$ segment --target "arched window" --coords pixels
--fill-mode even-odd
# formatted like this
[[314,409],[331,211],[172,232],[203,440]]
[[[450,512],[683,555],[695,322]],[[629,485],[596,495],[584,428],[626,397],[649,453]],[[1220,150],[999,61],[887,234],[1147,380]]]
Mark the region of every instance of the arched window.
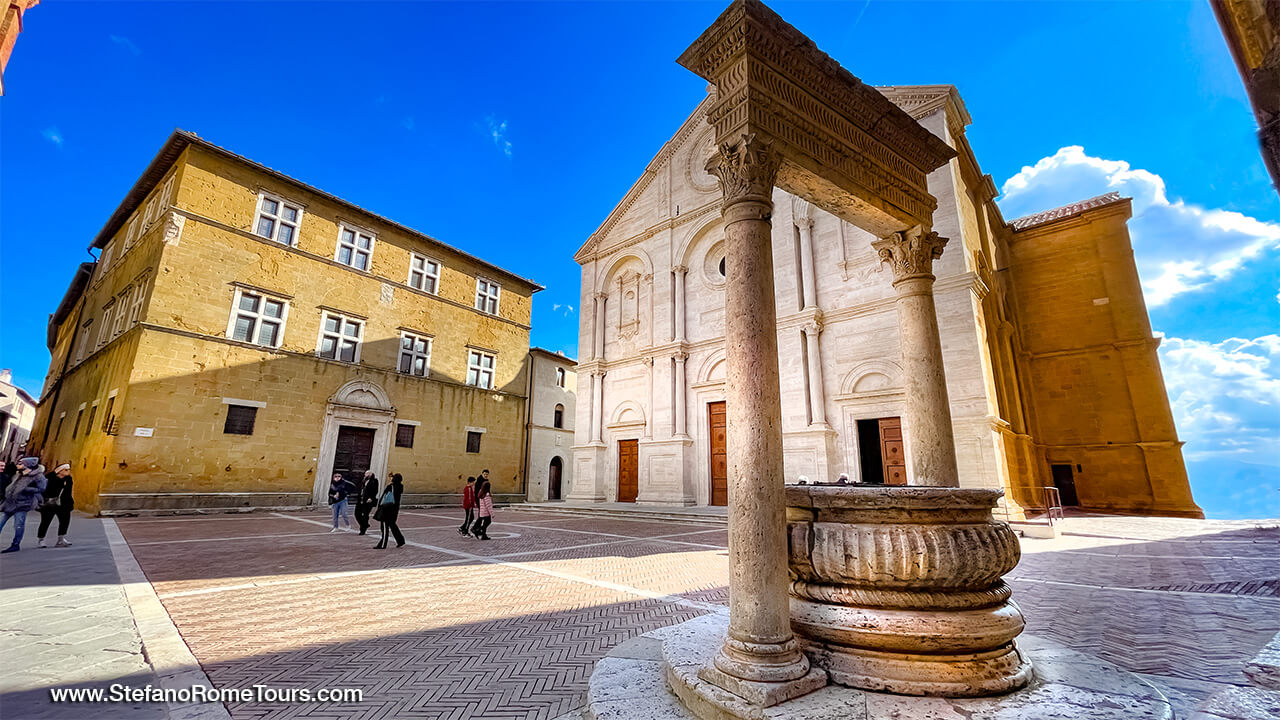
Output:
[[566,380],[566,371],[562,368],[556,368],[556,385],[564,389]]
[[556,404],[554,411],[554,419],[553,423],[555,428],[559,429],[563,428],[563,424],[564,406],[561,404]]

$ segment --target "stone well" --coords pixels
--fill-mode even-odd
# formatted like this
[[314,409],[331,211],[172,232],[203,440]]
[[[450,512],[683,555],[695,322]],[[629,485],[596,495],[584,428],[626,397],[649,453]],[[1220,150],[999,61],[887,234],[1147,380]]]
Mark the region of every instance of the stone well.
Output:
[[1002,494],[1001,490],[916,487],[787,486],[786,494],[792,628],[813,664],[827,671],[831,682],[860,689],[910,695],[973,697],[1006,693],[1025,686],[1032,678],[1032,667],[1013,643],[1024,627],[1023,616],[1002,579],[1021,559],[1018,538],[1005,522],[995,520],[991,512]]

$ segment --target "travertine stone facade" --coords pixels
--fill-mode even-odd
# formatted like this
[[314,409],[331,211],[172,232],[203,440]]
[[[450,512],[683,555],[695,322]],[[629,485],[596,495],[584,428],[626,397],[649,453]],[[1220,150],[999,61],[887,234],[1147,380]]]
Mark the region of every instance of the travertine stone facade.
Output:
[[563,355],[534,347],[529,353],[530,377],[528,434],[527,499],[534,502],[563,500],[571,483],[572,453],[577,387],[576,362]]
[[[1146,320],[1125,224],[1093,221],[1096,216],[1127,213],[1127,200],[1067,208],[1038,230],[1006,223],[995,204],[996,186],[980,169],[964,136],[971,119],[953,86],[889,86],[878,90],[957,151],[957,157],[927,176],[929,193],[938,199],[931,230],[950,242],[933,265],[934,295],[961,487],[1003,487],[1012,515],[1044,503],[1043,487],[1054,485],[1052,465],[1069,465],[1082,506],[1119,511],[1196,515],[1171,419],[1148,441],[1131,428],[1149,417],[1171,418],[1148,324],[1087,345],[1135,341],[1133,362],[1112,366],[1112,389],[1087,381],[1047,390],[1051,377],[1034,372],[1035,358],[1025,335],[1064,326],[1052,352],[1078,347],[1062,339],[1079,320],[1066,307],[1033,289],[1036,275],[1069,284],[1079,280],[1075,267],[1046,248],[1108,245],[1106,279],[1118,287],[1096,295],[1112,297],[1105,312]],[[708,406],[725,400],[725,251],[719,187],[704,166],[714,149],[714,132],[706,118],[711,98],[695,110],[575,257],[582,267],[580,359],[584,401],[578,408],[572,499],[604,501],[618,498],[619,440],[637,440],[638,504],[706,505],[712,501],[713,448]],[[774,189],[772,226],[785,474],[788,480],[833,481],[843,472],[853,481],[882,477],[877,466],[863,466],[879,420],[907,416],[893,273],[871,246],[876,237],[782,190]],[[1082,441],[1058,429],[1081,398],[1090,398],[1111,424]]]
[[[85,287],[73,289],[50,328],[53,359],[37,425],[47,460],[73,462],[79,505],[94,510],[100,493],[231,492],[297,493],[303,502],[322,501],[334,465],[366,466],[384,480],[391,472],[403,473],[410,495],[455,493],[458,477],[489,468],[498,498],[518,496],[523,490],[530,307],[536,284],[180,131],[172,136],[94,243],[102,255]],[[252,338],[239,338],[242,311],[256,296],[260,313],[277,324],[276,334],[263,335],[263,317],[254,320]],[[492,305],[478,297],[481,281],[500,287]],[[252,414],[251,435],[227,432]],[[350,355],[320,356],[335,340]],[[264,297],[286,309],[266,312]],[[406,342],[417,352],[405,358]]]

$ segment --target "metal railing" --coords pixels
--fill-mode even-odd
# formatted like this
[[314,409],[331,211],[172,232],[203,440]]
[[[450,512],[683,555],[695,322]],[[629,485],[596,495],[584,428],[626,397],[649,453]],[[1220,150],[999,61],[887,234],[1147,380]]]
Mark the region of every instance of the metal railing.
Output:
[[1052,527],[1056,512],[1056,518],[1061,521],[1064,517],[1060,494],[1058,488],[1051,486],[1042,487],[1047,518]]

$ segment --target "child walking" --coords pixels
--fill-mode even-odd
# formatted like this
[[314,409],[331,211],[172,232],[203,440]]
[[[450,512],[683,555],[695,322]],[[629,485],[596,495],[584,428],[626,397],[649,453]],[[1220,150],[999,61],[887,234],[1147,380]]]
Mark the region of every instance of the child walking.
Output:
[[459,533],[464,536],[468,536],[474,517],[474,510],[476,506],[475,485],[476,480],[475,477],[468,477],[462,492],[462,504],[465,514],[464,521],[458,529]]

